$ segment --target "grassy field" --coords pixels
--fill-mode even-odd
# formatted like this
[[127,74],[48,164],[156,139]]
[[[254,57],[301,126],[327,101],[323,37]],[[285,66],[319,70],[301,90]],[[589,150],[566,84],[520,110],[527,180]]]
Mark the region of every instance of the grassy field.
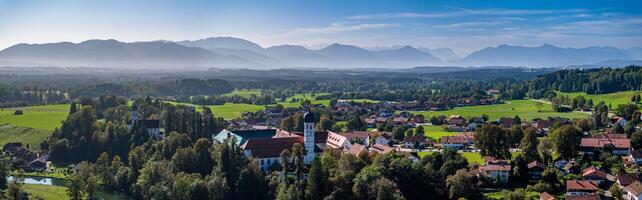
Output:
[[535,108],[536,101],[532,100],[514,100],[510,101],[507,101],[503,104],[489,105],[475,106],[457,107],[453,109],[444,111],[411,111],[411,113],[424,115],[427,119],[433,116],[446,115],[444,116],[457,115],[461,115],[468,118],[469,117],[480,116],[483,114],[487,114],[491,120],[496,120],[502,117],[513,117],[517,115],[523,120],[529,120],[535,118],[543,118],[551,116],[558,116],[572,119],[577,118],[584,118],[588,116],[587,114],[578,112],[561,113],[552,111],[552,107],[547,104],[543,105],[542,112],[538,112],[536,106]]
[[256,89],[246,89],[242,90],[235,90],[230,93],[226,94],[223,95],[226,96],[239,96],[243,97],[248,98],[252,95],[260,96],[261,94],[261,90]]
[[[17,108],[8,109],[4,109],[0,110],[0,124],[9,124],[18,126],[27,127],[45,130],[52,130],[57,127],[61,126],[61,121],[65,119],[68,114],[70,106],[69,104],[56,104],[54,105],[36,106]],[[22,115],[14,115],[14,111],[17,109],[21,110],[25,113]]]
[[585,98],[593,100],[594,104],[598,104],[600,101],[604,101],[607,106],[610,102],[615,109],[617,107],[617,105],[630,103],[630,100],[633,95],[641,94],[642,92],[642,91],[625,91],[621,92],[612,93],[604,94],[590,94],[590,95],[583,92],[566,93],[562,92],[556,92],[558,96],[560,95],[564,95],[570,97],[584,96]]
[[39,149],[40,143],[44,140],[51,134],[51,130],[33,129],[35,128],[25,127],[12,125],[6,124],[8,125],[0,125],[0,146],[10,142],[21,142],[26,145],[29,145],[29,149]]
[[36,197],[41,198],[47,200],[60,200],[69,199],[68,195],[67,194],[66,187],[60,186],[39,185],[37,184],[25,184],[21,186],[25,191],[29,193],[31,197]]
[[219,105],[207,106],[211,109],[215,116],[220,116],[227,120],[236,118],[241,117],[244,112],[254,112],[259,111],[265,109],[264,105],[243,104],[231,103],[227,103],[223,105]]
[[[217,117],[222,117],[227,120],[234,119],[242,116],[243,112],[254,112],[259,111],[265,109],[264,105],[243,104],[241,103],[227,103],[222,105],[214,105],[208,106]],[[192,106],[196,107],[196,110],[200,112],[202,110],[201,106],[188,103],[183,103],[167,101],[166,102],[176,105],[183,105]]]
[[[479,163],[480,164],[484,163],[483,157],[478,153],[480,152],[458,152],[465,158],[466,158],[469,164],[475,163]],[[434,153],[435,152],[418,152],[419,157],[422,158],[428,155],[430,155]],[[511,152],[513,158],[514,157],[519,153],[517,152]]]
[[442,126],[437,126],[429,125],[427,126],[423,126],[424,130],[424,135],[435,140],[439,140],[441,137],[446,136],[451,136],[457,134],[461,132],[450,132],[444,131]]

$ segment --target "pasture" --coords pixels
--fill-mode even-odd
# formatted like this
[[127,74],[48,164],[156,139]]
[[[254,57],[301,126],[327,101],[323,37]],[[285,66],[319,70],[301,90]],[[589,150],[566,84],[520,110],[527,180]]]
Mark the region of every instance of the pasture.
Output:
[[0,145],[3,145],[7,143],[14,142],[21,142],[25,145],[28,145],[30,149],[39,149],[40,143],[46,139],[50,135],[52,131],[48,130],[36,129],[28,127],[17,126],[8,124],[4,125],[0,125]]
[[235,90],[230,93],[224,94],[222,95],[225,96],[238,96],[248,98],[253,95],[258,96],[262,95],[261,94],[261,90],[257,89],[245,89],[241,90]]
[[588,116],[588,114],[579,112],[570,112],[566,113],[558,112],[554,112],[549,104],[543,104],[542,110],[540,113],[535,105],[537,101],[533,100],[510,100],[512,101],[507,101],[503,104],[473,106],[457,107],[451,110],[439,111],[409,111],[414,114],[422,114],[428,119],[433,116],[446,115],[444,116],[457,115],[461,115],[467,118],[479,116],[486,113],[489,117],[489,120],[497,120],[502,117],[513,117],[517,115],[523,120],[530,120],[536,118],[542,118],[559,116],[572,119],[579,118],[584,118]]
[[579,96],[583,96],[588,99],[592,99],[594,104],[597,105],[600,101],[604,101],[606,105],[612,104],[613,108],[617,108],[617,105],[630,103],[631,98],[633,95],[637,95],[642,93],[642,91],[627,91],[619,92],[604,94],[587,94],[583,92],[578,92],[568,93],[556,91],[557,96],[564,95],[573,98]]
[[450,132],[444,131],[443,127],[441,126],[429,125],[425,125],[427,126],[423,126],[424,130],[424,136],[431,138],[437,141],[438,140],[442,137],[445,136],[452,136],[462,132]]
[[[4,109],[0,110],[0,124],[9,124],[17,126],[27,127],[45,130],[52,130],[57,127],[61,126],[61,121],[67,117],[69,111],[70,105],[68,104],[56,104],[52,105],[36,106],[16,108]],[[14,115],[15,110],[22,110],[24,115]]]

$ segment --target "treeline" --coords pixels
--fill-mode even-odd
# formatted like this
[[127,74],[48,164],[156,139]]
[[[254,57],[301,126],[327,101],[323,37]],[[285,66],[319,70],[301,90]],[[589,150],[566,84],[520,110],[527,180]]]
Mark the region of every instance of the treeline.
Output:
[[628,66],[628,67],[617,69],[606,68],[596,69],[570,69],[560,70],[549,74],[541,75],[534,79],[526,83],[529,90],[527,95],[531,98],[541,98],[546,97],[547,93],[555,90],[565,92],[585,92],[588,94],[601,94],[608,93],[631,90],[638,90],[642,89],[642,67],[636,66]]
[[33,105],[37,105],[59,103],[65,101],[65,94],[59,91],[53,91],[49,89],[34,87],[23,87],[19,89],[7,86],[8,85],[0,85],[0,108],[13,107],[17,107]]
[[166,96],[182,96],[205,95],[212,95],[223,94],[231,92],[234,88],[227,81],[219,79],[210,79],[206,80],[198,79],[187,79],[173,80],[165,80],[125,83],[106,83],[88,86],[70,88],[70,93],[72,97],[86,96],[91,97],[95,97],[106,94],[111,94],[119,96],[142,98],[149,96],[163,97]]
[[[144,124],[134,122],[131,128],[127,127],[127,122],[130,118],[130,110],[125,101],[118,104],[109,104],[105,99],[113,99],[109,97],[102,97],[94,100],[88,99],[83,100],[79,109],[74,102],[70,109],[70,114],[59,129],[55,129],[50,137],[40,145],[42,149],[49,151],[52,160],[58,161],[77,162],[85,160],[93,162],[101,153],[106,152],[112,155],[126,156],[131,148],[138,146],[151,140],[147,128]],[[168,133],[179,132],[189,134],[193,139],[208,138],[213,133],[220,131],[228,125],[221,117],[215,117],[209,108],[203,108],[203,112],[197,112],[194,107],[172,105],[167,103],[163,104],[158,101],[148,100],[139,100],[134,103],[138,106],[139,119],[158,119],[162,128]],[[100,116],[96,113],[102,113],[102,120],[97,120]]]

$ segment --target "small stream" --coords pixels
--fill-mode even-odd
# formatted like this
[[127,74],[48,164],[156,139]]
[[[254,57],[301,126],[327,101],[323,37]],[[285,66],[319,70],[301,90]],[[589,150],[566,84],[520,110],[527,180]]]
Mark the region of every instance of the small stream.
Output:
[[[24,176],[24,184],[46,185],[57,186],[66,186],[66,180],[64,179],[46,177],[28,176]],[[131,199],[126,195],[120,192],[114,191],[101,186],[98,189],[95,195],[95,197],[102,199],[108,200],[127,199]],[[7,179],[8,182],[12,180],[14,176],[8,176]]]

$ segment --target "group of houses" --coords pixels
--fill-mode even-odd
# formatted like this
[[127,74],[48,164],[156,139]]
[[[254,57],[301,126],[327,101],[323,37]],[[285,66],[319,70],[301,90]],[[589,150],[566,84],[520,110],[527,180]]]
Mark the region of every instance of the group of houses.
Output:
[[362,152],[370,152],[383,154],[396,150],[389,145],[392,139],[389,133],[382,133],[374,134],[373,132],[359,131],[344,132],[320,131],[314,129],[315,125],[314,118],[311,113],[304,113],[304,132],[293,132],[275,128],[247,130],[231,130],[225,129],[211,136],[214,142],[221,143],[231,139],[241,148],[246,156],[254,158],[262,170],[266,171],[281,162],[281,153],[285,150],[291,150],[296,143],[303,145],[304,164],[310,164],[313,159],[321,154],[327,149],[332,149],[357,156]]
[[2,151],[4,154],[11,158],[11,162],[12,166],[16,169],[21,169],[27,172],[39,171],[43,171],[48,170],[52,162],[48,161],[49,155],[43,152],[36,152],[29,149],[28,146],[23,146],[23,144],[19,142],[11,142],[13,143],[8,143],[3,146]]

